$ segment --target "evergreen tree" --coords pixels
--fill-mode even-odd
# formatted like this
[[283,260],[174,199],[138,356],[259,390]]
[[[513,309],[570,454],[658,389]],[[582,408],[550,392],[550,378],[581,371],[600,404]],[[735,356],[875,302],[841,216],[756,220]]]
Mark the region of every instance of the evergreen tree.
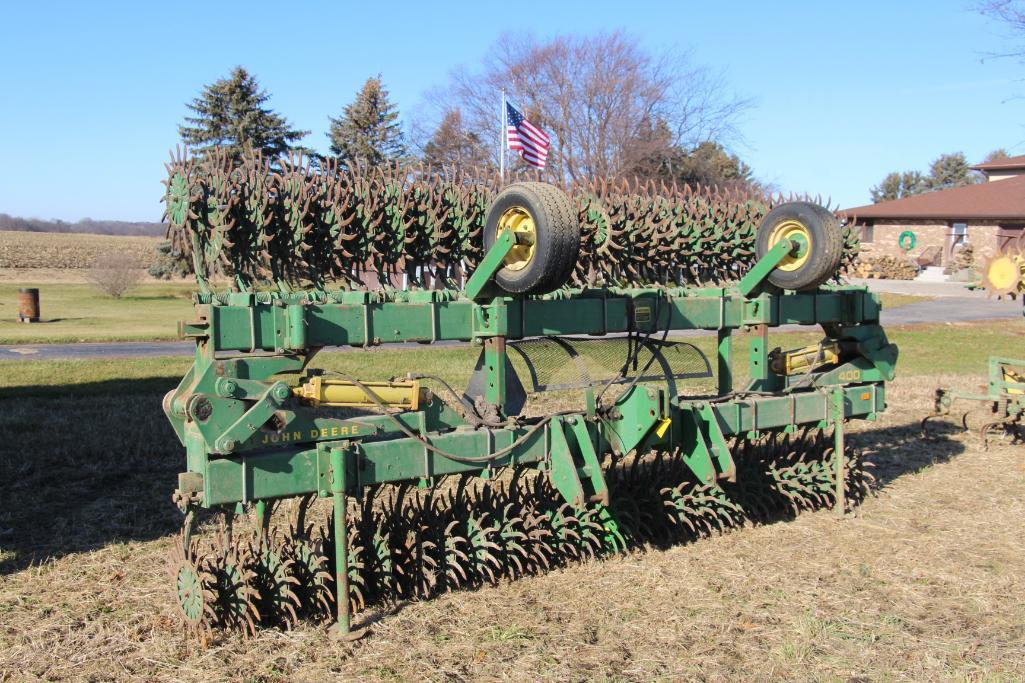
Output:
[[672,142],[673,137],[666,122],[658,118],[654,123],[648,122],[642,125],[632,149],[638,150],[638,158],[630,167],[626,175],[672,183],[695,185],[755,189],[759,187],[749,166],[737,156],[729,153],[720,143],[713,141],[702,142],[689,151]]
[[[932,191],[954,188],[979,183],[982,179],[981,175],[971,169],[963,153],[957,152],[942,155],[933,161],[928,176],[916,171],[909,171],[902,173],[893,172],[887,175],[881,183],[870,190],[873,203],[907,197]],[[986,160],[1003,158],[999,154],[1007,154],[1002,150],[994,150]]]
[[192,257],[173,248],[170,240],[158,242],[155,248],[157,255],[155,262],[148,270],[149,274],[155,278],[167,280],[174,278],[184,278],[194,274]]
[[293,150],[309,152],[308,149],[295,145],[310,132],[292,129],[287,120],[264,106],[269,98],[268,92],[261,89],[257,80],[240,66],[234,69],[229,77],[204,87],[203,93],[186,106],[195,114],[185,118],[186,124],[179,126],[179,133],[183,141],[193,149],[203,154],[215,147],[226,149],[235,160],[254,150],[260,150],[269,157],[275,157]]
[[871,189],[871,195],[873,203],[898,199],[916,195],[927,191],[926,180],[919,171],[910,171],[902,173],[893,172],[887,175],[879,185]]
[[655,119],[647,118],[642,121],[638,132],[629,148],[635,159],[626,167],[623,176],[628,177],[634,176],[644,179],[664,180],[668,185],[677,180],[684,166],[686,155],[685,151],[673,143],[673,136],[665,120],[661,118]]
[[1010,154],[1003,148],[999,148],[992,151],[984,158],[983,163],[992,163],[1010,158]]
[[706,140],[689,152],[685,158],[679,177],[684,182],[691,185],[718,186],[750,185],[754,183],[751,168],[736,155],[730,154],[720,143]]
[[980,181],[978,174],[971,170],[964,154],[960,152],[942,155],[932,162],[929,175],[926,180],[927,190],[939,190],[975,184]]
[[346,106],[340,118],[329,117],[330,123],[329,137],[331,152],[344,164],[362,158],[372,165],[400,159],[406,152],[395,106],[391,102],[379,76],[367,80],[353,102]]
[[478,134],[471,131],[465,127],[460,109],[456,108],[446,111],[440,123],[430,139],[423,147],[423,161],[437,169],[465,169],[484,166],[489,159],[486,147]]

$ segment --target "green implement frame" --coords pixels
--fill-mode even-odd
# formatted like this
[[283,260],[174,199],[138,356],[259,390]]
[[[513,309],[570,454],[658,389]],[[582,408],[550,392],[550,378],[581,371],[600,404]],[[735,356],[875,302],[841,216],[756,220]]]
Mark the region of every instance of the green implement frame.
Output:
[[[181,325],[182,336],[196,340],[195,362],[178,387],[165,398],[164,409],[187,451],[187,470],[179,475],[177,498],[185,509],[228,507],[312,494],[333,500],[339,629],[347,634],[350,624],[345,523],[347,499],[381,483],[412,482],[430,488],[438,477],[455,474],[488,477],[502,466],[531,467],[546,473],[561,496],[574,507],[610,504],[602,459],[654,447],[680,451],[686,466],[700,482],[733,481],[738,474],[727,440],[771,430],[796,431],[803,427],[834,427],[836,500],[843,511],[844,421],[856,418],[872,420],[885,406],[885,382],[893,377],[897,353],[879,325],[879,300],[863,287],[833,286],[802,293],[770,291],[764,279],[793,247],[785,240],[768,252],[736,286],[721,288],[564,289],[545,296],[509,297],[494,291],[493,277],[514,239],[503,232],[461,291],[328,292],[196,294],[196,319]],[[509,415],[506,340],[538,336],[656,334],[691,330],[716,331],[717,394],[697,399],[670,395],[667,389],[641,384],[629,388],[609,407],[596,406],[592,399],[584,410],[531,419]],[[442,341],[481,343],[486,384],[484,399],[498,418],[474,423],[432,394],[415,410],[354,418],[329,417],[297,401],[286,378],[304,371],[313,355],[323,347]],[[793,324],[821,326],[828,341],[844,349],[839,361],[799,375],[776,375],[771,369],[767,330]],[[756,331],[748,359],[750,384],[734,387],[732,334],[740,329]]]

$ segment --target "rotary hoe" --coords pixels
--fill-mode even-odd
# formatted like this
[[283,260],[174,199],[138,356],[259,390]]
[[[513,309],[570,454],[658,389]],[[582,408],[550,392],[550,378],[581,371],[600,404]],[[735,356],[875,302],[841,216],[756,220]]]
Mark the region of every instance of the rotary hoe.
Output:
[[[599,181],[563,188],[528,178],[502,185],[496,177],[427,169],[315,166],[298,158],[231,160],[216,153],[198,161],[176,152],[169,164],[164,201],[174,243],[193,259],[198,280],[194,320],[179,324],[182,336],[196,341],[195,363],[163,406],[188,455],[173,498],[186,517],[170,568],[176,599],[183,621],[196,631],[294,625],[300,620],[335,621],[338,634],[351,635],[366,606],[475,587],[649,544],[661,545],[830,505],[842,513],[861,499],[870,481],[857,452],[845,446],[845,422],[873,418],[885,407],[885,382],[893,377],[897,353],[879,325],[879,301],[867,289],[837,284],[858,244],[835,214],[815,203],[640,183]],[[368,347],[410,343],[477,345],[480,354],[464,390],[422,366],[395,377],[368,376],[365,351],[334,355],[331,370],[315,363],[326,347]],[[770,347],[769,331],[784,325],[817,326],[824,335],[815,345],[789,350]],[[734,332],[751,332],[740,368],[735,367]]]
[[[988,379],[985,393],[973,393],[944,388],[937,388],[934,400],[934,412],[922,420],[923,436],[930,437],[927,425],[929,420],[949,416],[956,403],[981,404],[988,408],[990,414],[979,427],[978,432],[983,448],[988,447],[988,436],[995,431],[1010,435],[1015,442],[1022,442],[1021,425],[1025,409],[1025,360],[994,356],[988,359]],[[973,282],[972,287],[985,289],[989,296],[999,298],[1006,296],[1014,299],[1025,293],[1025,233],[986,260],[980,271],[981,281]],[[973,411],[969,407],[962,413],[960,421],[965,432],[970,431],[969,416]]]

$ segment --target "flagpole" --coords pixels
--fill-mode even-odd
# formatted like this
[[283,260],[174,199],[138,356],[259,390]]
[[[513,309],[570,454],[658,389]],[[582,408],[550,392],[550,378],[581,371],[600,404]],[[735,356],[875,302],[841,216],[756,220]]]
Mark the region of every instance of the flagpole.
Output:
[[506,96],[504,87],[501,92],[501,118],[500,147],[500,184],[504,186],[505,159],[505,155],[507,131],[507,113]]

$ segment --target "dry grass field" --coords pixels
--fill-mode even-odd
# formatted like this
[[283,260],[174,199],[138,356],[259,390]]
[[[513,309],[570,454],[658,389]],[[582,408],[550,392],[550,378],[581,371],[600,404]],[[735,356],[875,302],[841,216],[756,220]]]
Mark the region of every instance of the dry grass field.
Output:
[[[187,637],[177,623],[163,563],[181,519],[168,498],[183,455],[159,409],[159,398],[183,373],[187,360],[4,364],[0,383],[0,520],[0,680],[322,681],[335,679],[396,680],[1022,680],[1025,676],[1025,533],[1025,447],[996,442],[984,453],[975,439],[941,423],[935,441],[922,441],[917,427],[938,384],[976,389],[985,371],[975,358],[1020,347],[1021,324],[1004,331],[936,328],[893,332],[905,352],[904,373],[889,389],[890,409],[875,423],[854,424],[853,443],[869,451],[878,488],[856,513],[838,520],[829,510],[802,515],[794,521],[750,527],[669,549],[650,548],[521,580],[373,610],[358,617],[372,633],[357,643],[337,643],[315,624],[287,632],[266,629],[253,638],[218,634],[203,645]],[[332,365],[369,364],[385,373],[402,366],[424,367],[433,352],[445,368],[463,368],[462,350],[375,353],[333,355]]]
[[153,248],[162,240],[152,237],[116,236],[85,234],[2,231],[0,235],[0,269],[86,269],[92,267],[97,257],[104,254],[115,253],[127,254],[136,258],[142,267],[148,267],[154,260],[156,253]]

